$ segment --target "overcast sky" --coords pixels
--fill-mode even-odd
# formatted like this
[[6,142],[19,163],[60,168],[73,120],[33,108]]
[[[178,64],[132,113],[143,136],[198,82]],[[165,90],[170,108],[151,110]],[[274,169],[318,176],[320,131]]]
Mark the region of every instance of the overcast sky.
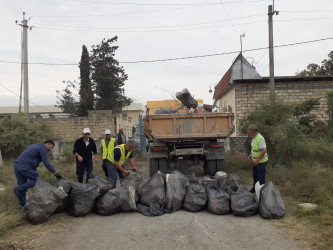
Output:
[[[211,104],[213,93],[209,93],[209,88],[216,85],[230,66],[240,50],[240,35],[245,33],[243,40],[244,56],[254,65],[261,76],[268,76],[269,70],[268,49],[255,49],[268,47],[268,19],[267,14],[268,6],[274,1],[260,0],[164,0],[144,0],[140,1],[112,0],[0,0],[0,20],[1,26],[0,45],[0,106],[17,106],[19,102],[21,75],[21,27],[15,24],[15,20],[22,21],[22,12],[26,11],[26,19],[30,18],[28,25],[33,27],[28,33],[29,77],[30,105],[56,105],[56,90],[63,90],[66,84],[62,81],[78,80],[79,74],[78,64],[84,43],[90,52],[92,45],[97,45],[105,38],[118,37],[118,48],[115,58],[120,62],[128,76],[125,86],[125,94],[137,102],[144,103],[148,100],[174,99],[175,93],[187,87],[195,98],[204,99],[205,103]],[[275,0],[275,10],[279,11],[279,15],[274,15],[274,45],[276,46],[329,38],[333,38],[333,0]],[[333,48],[333,39],[322,41],[275,48],[275,76],[290,76],[303,69],[310,63],[321,63]],[[135,63],[141,61],[193,57],[213,54],[221,55],[157,62]],[[77,65],[47,65],[45,64],[75,64]]]

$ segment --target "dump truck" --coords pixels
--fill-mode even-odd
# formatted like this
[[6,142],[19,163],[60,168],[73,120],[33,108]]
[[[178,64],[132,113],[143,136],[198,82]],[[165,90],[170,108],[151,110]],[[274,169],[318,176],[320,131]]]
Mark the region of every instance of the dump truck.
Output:
[[145,135],[149,142],[149,166],[150,176],[154,175],[158,170],[166,173],[171,169],[180,165],[197,166],[202,166],[206,175],[213,175],[218,171],[223,171],[225,167],[225,150],[223,140],[231,135],[234,131],[234,127],[233,123],[234,117],[233,113],[202,112],[184,113],[154,114],[149,114],[149,109],[144,119]]

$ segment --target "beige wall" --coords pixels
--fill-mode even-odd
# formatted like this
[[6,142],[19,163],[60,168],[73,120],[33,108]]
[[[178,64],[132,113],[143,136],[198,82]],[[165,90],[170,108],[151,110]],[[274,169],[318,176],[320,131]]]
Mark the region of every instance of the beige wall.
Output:
[[[229,105],[232,109],[233,114],[234,113],[236,120],[235,105],[235,87],[232,85],[230,85],[230,86],[226,92],[223,95],[220,99],[219,101],[220,107],[220,112],[229,112],[228,107]],[[235,136],[235,133],[234,133],[230,136]]]
[[[317,119],[324,121],[329,119],[327,101],[327,92],[333,90],[333,81],[316,81],[312,82],[276,82],[275,87],[278,98],[286,102],[303,102],[312,98],[320,98],[320,105],[318,110],[313,113]],[[236,107],[234,111],[235,115],[236,136],[240,136],[239,131],[239,121],[243,118],[250,112],[254,111],[258,101],[267,98],[269,94],[269,88],[268,83],[235,83],[235,93]]]

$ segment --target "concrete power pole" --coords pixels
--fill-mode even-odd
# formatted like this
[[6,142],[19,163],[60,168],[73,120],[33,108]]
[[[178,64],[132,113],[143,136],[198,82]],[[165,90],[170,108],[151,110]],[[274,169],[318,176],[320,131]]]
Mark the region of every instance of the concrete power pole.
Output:
[[28,34],[27,36],[29,26],[28,25],[28,21],[30,20],[25,19],[25,12],[23,12],[23,19],[20,25],[22,28],[22,52],[21,50],[22,56],[22,63],[23,71],[22,69],[23,75],[23,84],[24,92],[23,90],[24,96],[24,113],[29,113],[29,93],[28,74]]
[[274,59],[273,40],[273,16],[274,14],[272,6],[273,5],[269,5],[268,8],[268,15],[269,33],[269,58],[270,76],[270,92],[273,93],[275,92],[274,72]]

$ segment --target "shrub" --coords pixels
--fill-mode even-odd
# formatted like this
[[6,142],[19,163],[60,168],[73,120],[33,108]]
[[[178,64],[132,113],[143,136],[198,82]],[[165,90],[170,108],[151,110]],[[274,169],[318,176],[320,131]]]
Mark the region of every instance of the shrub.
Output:
[[[324,123],[320,121],[315,121],[313,115],[309,113],[317,108],[319,103],[318,99],[311,99],[302,103],[294,104],[284,103],[275,96],[272,96],[268,99],[259,101],[257,109],[240,122],[241,133],[247,134],[247,129],[250,124],[256,124],[259,128],[260,133],[264,136],[267,146],[269,158],[271,163],[278,163],[285,164],[292,160],[298,160],[305,159],[310,160],[314,159],[327,164],[332,165],[332,153],[333,147],[332,140],[327,136],[328,126]],[[248,148],[250,144],[251,138],[248,138],[246,147]]]
[[17,157],[25,148],[31,144],[45,141],[47,139],[51,136],[48,128],[44,124],[40,125],[34,125],[30,124],[25,120],[21,117],[16,117],[11,119],[6,118],[0,121],[0,148],[4,159],[11,159]]

